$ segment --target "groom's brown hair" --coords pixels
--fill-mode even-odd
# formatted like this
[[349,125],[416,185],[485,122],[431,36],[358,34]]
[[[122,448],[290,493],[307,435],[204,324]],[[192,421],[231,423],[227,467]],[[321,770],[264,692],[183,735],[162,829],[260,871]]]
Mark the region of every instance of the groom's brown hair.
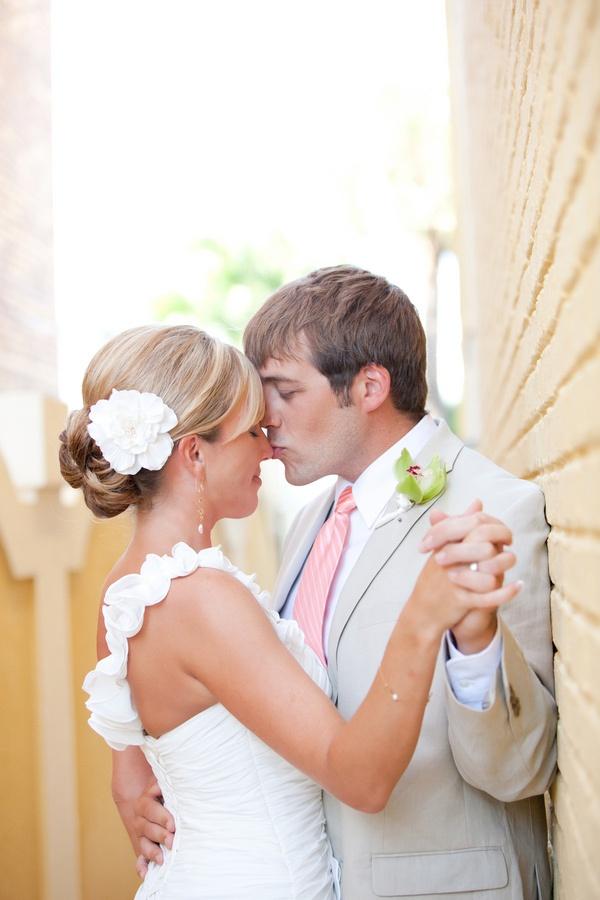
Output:
[[427,393],[426,372],[426,337],[416,309],[403,291],[382,277],[352,266],[336,266],[317,270],[304,277],[283,286],[270,296],[249,322],[244,333],[245,353],[258,368],[269,358],[281,359],[298,357],[302,340],[308,345],[314,366],[328,379],[342,406],[350,403],[350,386],[361,368],[369,364],[381,365],[388,370],[391,380],[391,400],[397,409],[418,419],[424,414]]

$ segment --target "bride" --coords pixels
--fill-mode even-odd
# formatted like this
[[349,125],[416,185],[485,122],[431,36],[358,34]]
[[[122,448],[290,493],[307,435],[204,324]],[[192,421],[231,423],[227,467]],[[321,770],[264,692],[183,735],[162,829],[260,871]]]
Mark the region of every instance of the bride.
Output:
[[170,849],[163,845],[164,865],[151,864],[136,897],[170,899],[331,900],[339,895],[339,875],[325,829],[321,795],[322,787],[350,806],[372,813],[381,810],[409,762],[416,744],[442,635],[472,608],[498,605],[515,595],[517,586],[505,586],[489,594],[474,594],[461,587],[461,568],[449,574],[429,558],[388,642],[379,673],[354,717],[344,722],[331,701],[327,672],[293,620],[283,620],[269,608],[268,596],[210,543],[211,530],[219,519],[249,516],[256,508],[261,463],[272,455],[261,426],[263,399],[259,376],[242,353],[190,326],[150,327],[132,329],[110,340],[93,358],[83,380],[83,409],[72,413],[61,436],[60,463],[65,480],[82,491],[88,507],[99,517],[113,517],[131,508],[137,512],[131,543],[106,578],[98,638],[98,665],[85,679],[91,726],[114,748],[117,766],[136,765],[142,753],[152,768],[177,829]]

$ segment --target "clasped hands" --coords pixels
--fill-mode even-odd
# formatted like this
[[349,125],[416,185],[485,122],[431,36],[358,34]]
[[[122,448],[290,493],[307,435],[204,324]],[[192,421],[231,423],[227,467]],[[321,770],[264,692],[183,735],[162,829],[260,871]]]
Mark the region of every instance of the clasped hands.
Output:
[[[504,587],[504,574],[515,565],[516,556],[505,548],[512,544],[512,533],[504,523],[484,512],[481,501],[475,500],[462,515],[450,516],[435,509],[430,514],[430,528],[422,540],[418,551],[429,554],[464,598],[465,614],[450,630],[457,648],[465,655],[479,652],[489,645],[497,630],[497,607],[516,595],[522,586],[521,581]],[[133,827],[138,840],[139,854],[136,863],[137,874],[144,879],[150,859],[162,865],[163,857],[160,843],[171,850],[175,828],[173,816],[162,806],[160,788],[153,779],[142,795],[134,801],[135,822]],[[478,595],[479,604],[475,605],[473,595]]]
[[460,516],[449,516],[439,510],[433,510],[430,515],[431,527],[424,537],[419,549],[423,553],[431,553],[431,560],[444,570],[447,577],[462,596],[465,615],[451,626],[451,635],[459,651],[466,655],[480,652],[490,644],[497,630],[497,610],[499,606],[514,598],[523,586],[519,581],[504,586],[504,574],[517,563],[515,554],[506,549],[512,542],[512,532],[504,523],[483,511],[481,501],[476,500]]

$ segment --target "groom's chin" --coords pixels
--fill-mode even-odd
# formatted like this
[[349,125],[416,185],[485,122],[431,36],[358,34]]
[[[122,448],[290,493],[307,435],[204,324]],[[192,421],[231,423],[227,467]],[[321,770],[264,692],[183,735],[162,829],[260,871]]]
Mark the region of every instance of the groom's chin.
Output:
[[309,473],[303,472],[292,466],[284,463],[284,468],[285,478],[288,483],[294,486],[303,486],[312,483],[316,478],[311,476]]
[[298,475],[295,471],[288,466],[284,466],[284,471],[285,479],[289,485],[299,486],[305,483]]

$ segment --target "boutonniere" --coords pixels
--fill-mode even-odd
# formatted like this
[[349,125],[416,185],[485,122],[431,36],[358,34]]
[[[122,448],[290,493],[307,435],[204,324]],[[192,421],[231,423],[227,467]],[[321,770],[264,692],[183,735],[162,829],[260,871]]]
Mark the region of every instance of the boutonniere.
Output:
[[401,455],[395,464],[395,472],[398,479],[396,491],[415,504],[425,504],[439,495],[444,491],[447,479],[445,464],[438,455],[433,456],[428,465],[423,467],[415,463],[407,449],[403,449]]

